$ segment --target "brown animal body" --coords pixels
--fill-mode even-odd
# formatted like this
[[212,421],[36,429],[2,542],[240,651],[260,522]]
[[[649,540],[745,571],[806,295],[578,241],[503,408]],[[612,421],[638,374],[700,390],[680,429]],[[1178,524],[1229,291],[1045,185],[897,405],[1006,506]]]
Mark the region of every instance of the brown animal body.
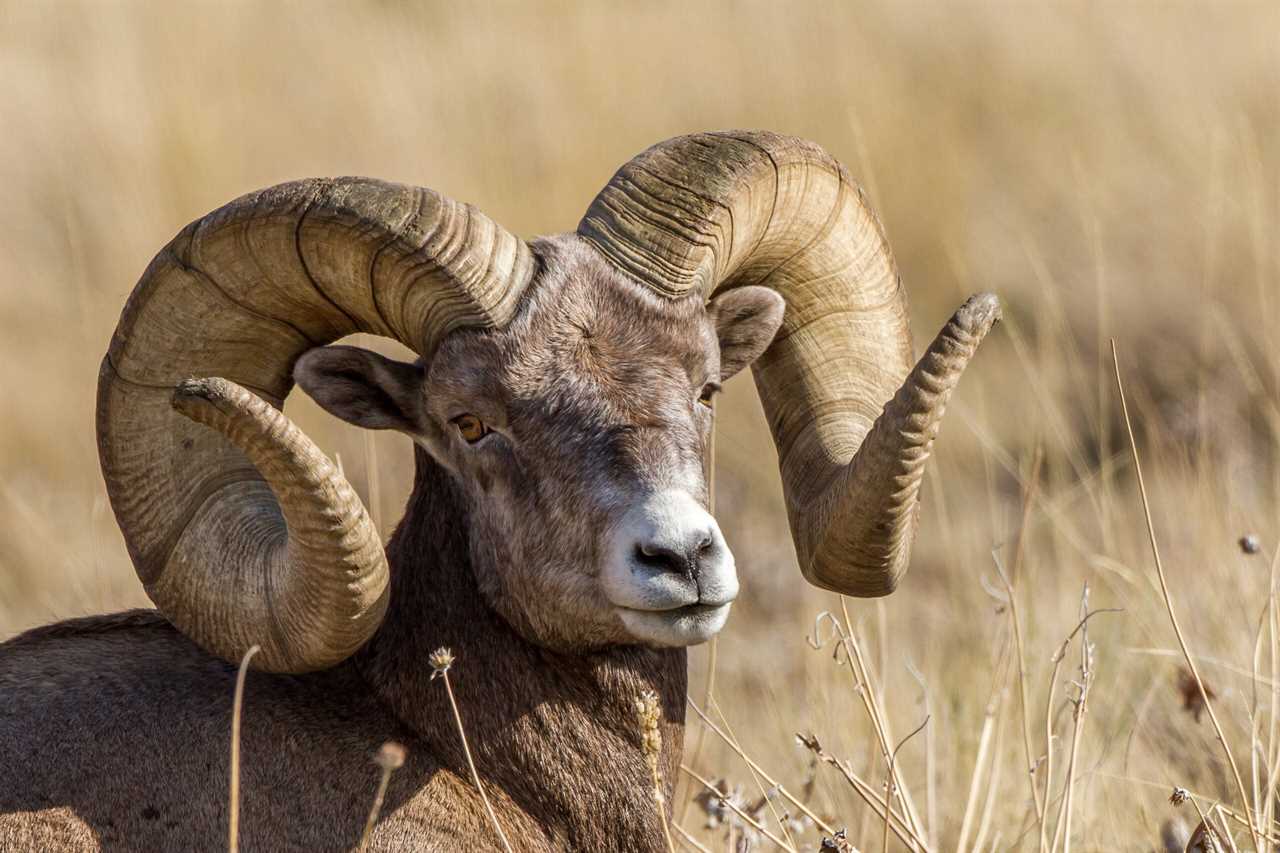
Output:
[[[354,849],[371,804],[378,769],[369,760],[385,740],[396,740],[408,747],[406,765],[394,774],[371,850],[446,850],[501,849],[470,779],[441,683],[431,683],[427,655],[440,643],[459,651],[452,680],[482,780],[517,850],[655,850],[664,847],[631,705],[643,689],[659,690],[663,707],[664,779],[674,780],[681,744],[686,655],[683,649],[617,648],[591,655],[557,655],[523,641],[482,602],[469,571],[450,477],[422,451],[417,451],[418,486],[388,550],[393,570],[391,611],[366,651],[333,669],[303,675],[249,674],[242,727],[242,851],[321,851]],[[0,850],[226,850],[230,698],[236,669],[201,650],[151,610],[84,619],[32,631],[9,642],[0,655],[0,751],[6,772],[0,791]]]
[[[852,594],[886,594],[907,568],[920,480],[948,395],[999,311],[993,297],[975,297],[954,316],[913,370],[903,296],[880,228],[840,166],[814,145],[769,133],[682,136],[649,150],[624,167],[592,205],[577,232],[524,244],[476,212],[428,192],[358,179],[284,185],[240,200],[186,228],[153,262],[127,305],[99,382],[99,442],[108,491],[141,579],[160,608],[37,628],[0,646],[0,850],[223,849],[226,843],[228,755],[234,665],[252,643],[263,648],[248,679],[242,732],[241,845],[244,850],[350,850],[357,844],[377,779],[369,757],[388,739],[406,744],[408,763],[394,775],[372,849],[496,849],[499,841],[471,779],[442,685],[431,679],[430,652],[449,646],[459,658],[451,676],[480,776],[504,830],[518,850],[655,850],[665,846],[634,707],[645,690],[660,697],[664,730],[660,765],[669,796],[679,762],[686,685],[685,648],[718,632],[739,589],[732,554],[705,506],[711,399],[723,380],[751,363],[777,443],[801,568],[813,583]],[[416,481],[402,522],[386,548],[341,473],[279,411],[294,379],[327,410],[361,427],[397,429],[415,441]],[[421,354],[413,365],[329,343],[354,330],[393,336]]]

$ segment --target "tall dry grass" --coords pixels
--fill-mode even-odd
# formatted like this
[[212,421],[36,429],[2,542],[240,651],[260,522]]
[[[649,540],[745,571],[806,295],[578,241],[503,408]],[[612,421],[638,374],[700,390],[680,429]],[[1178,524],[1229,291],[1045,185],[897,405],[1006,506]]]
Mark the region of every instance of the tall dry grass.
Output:
[[[616,166],[653,141],[696,128],[763,127],[817,139],[859,175],[884,219],[911,295],[918,337],[929,335],[967,292],[992,288],[1004,298],[1007,318],[959,390],[938,447],[913,568],[899,593],[885,601],[840,601],[798,583],[766,431],[747,380],[730,384],[719,432],[719,515],[739,560],[745,591],[719,647],[711,733],[690,772],[742,785],[747,801],[776,782],[861,849],[903,849],[902,834],[939,850],[1042,849],[1103,850],[1155,850],[1164,820],[1177,815],[1192,827],[1218,803],[1245,814],[1227,757],[1180,673],[1184,667],[1155,574],[1106,344],[1117,337],[1170,593],[1252,807],[1270,820],[1279,745],[1275,692],[1280,680],[1272,556],[1280,545],[1280,240],[1280,8],[1273,3],[1163,4],[398,4],[109,4],[0,1],[0,391],[0,636],[64,616],[145,604],[106,504],[97,468],[92,413],[97,366],[125,296],[153,253],[185,223],[244,191],[303,175],[366,174],[430,186],[476,204],[522,235],[569,229]],[[379,480],[374,511],[390,527],[409,488],[404,441],[341,427],[299,398],[289,409],[360,485]],[[816,843],[816,826],[778,820],[799,810],[783,796],[758,816],[786,844]],[[705,829],[703,809],[675,803],[683,829],[714,850],[736,826]],[[701,701],[706,652],[694,652],[693,695]],[[796,744],[795,732],[814,735],[830,762]],[[1246,533],[1259,537],[1260,553],[1247,555],[1236,543]],[[1085,584],[1093,616],[1077,633]],[[1179,808],[1168,801],[1175,784],[1194,800]],[[1241,824],[1231,824],[1242,849],[1254,845]],[[894,803],[888,822],[872,805]]]

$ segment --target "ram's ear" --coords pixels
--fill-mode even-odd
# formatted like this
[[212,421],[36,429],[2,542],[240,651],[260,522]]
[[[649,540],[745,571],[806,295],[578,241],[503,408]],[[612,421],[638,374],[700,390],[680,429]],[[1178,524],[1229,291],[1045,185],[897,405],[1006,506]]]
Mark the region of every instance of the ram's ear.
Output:
[[351,424],[370,429],[392,429],[412,433],[418,431],[421,413],[423,370],[419,365],[392,360],[362,348],[344,346],[329,346],[311,350],[300,358],[293,369],[296,383],[325,410]]
[[785,306],[783,298],[771,288],[746,286],[724,292],[709,303],[707,310],[714,323],[720,346],[721,380],[726,380],[757,359],[767,348],[775,336],[782,322]]

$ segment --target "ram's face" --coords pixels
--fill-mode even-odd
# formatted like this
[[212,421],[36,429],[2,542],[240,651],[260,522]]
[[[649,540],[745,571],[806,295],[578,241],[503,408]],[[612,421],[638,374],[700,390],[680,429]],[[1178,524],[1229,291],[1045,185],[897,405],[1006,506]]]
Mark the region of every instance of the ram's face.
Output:
[[611,273],[585,245],[541,244],[542,270],[515,321],[502,331],[463,331],[448,337],[425,368],[405,373],[412,385],[383,395],[385,402],[402,398],[413,437],[458,478],[465,496],[473,572],[490,604],[527,638],[555,648],[578,649],[625,643],[680,647],[705,641],[722,628],[739,589],[733,556],[707,506],[706,460],[715,395],[723,381],[763,352],[781,322],[782,302],[773,292],[751,287],[732,291],[704,307],[699,298],[670,302]]

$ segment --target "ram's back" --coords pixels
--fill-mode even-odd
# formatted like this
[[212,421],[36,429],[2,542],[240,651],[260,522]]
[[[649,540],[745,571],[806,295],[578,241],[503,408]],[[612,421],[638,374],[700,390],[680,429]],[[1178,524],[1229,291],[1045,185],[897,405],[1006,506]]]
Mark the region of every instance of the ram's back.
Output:
[[[63,622],[24,634],[0,645],[0,850],[227,850],[229,751],[235,668],[204,653],[151,610]],[[370,759],[385,740],[411,740],[375,700],[351,665],[301,677],[251,673],[247,682],[241,742],[241,849],[246,850],[347,850],[357,845],[380,772]],[[374,847],[444,849],[454,832],[472,831],[466,783],[440,768],[410,742],[410,760],[393,782]],[[442,818],[439,808],[457,797],[463,799]]]

